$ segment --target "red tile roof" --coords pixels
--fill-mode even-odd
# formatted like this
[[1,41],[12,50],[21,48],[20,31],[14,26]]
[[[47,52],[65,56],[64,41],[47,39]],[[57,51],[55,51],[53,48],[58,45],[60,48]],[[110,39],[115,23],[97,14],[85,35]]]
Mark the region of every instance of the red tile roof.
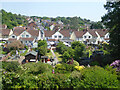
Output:
[[54,31],[44,31],[45,35],[45,37],[50,37],[56,32]]
[[11,29],[2,29],[2,36],[8,36],[10,33]]
[[104,37],[108,32],[108,30],[106,29],[96,29],[96,30],[101,37]]
[[24,31],[26,30],[20,29],[22,30],[18,29],[16,29],[13,31],[13,35],[14,33],[17,37],[18,36]]
[[75,34],[77,38],[82,38],[82,36],[87,32],[85,31],[73,31]]
[[25,30],[33,36],[38,36],[39,34],[39,30]]
[[60,30],[59,32],[65,37],[70,37],[70,30]]

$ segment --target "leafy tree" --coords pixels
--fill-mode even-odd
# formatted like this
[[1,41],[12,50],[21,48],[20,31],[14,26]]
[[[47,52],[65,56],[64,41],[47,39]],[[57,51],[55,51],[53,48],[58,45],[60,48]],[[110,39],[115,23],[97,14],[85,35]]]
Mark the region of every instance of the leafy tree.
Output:
[[63,62],[66,62],[71,58],[69,53],[66,51],[65,51],[63,55]]
[[24,46],[19,40],[15,40],[17,41],[12,42],[6,46],[8,47],[7,48],[11,49],[9,50],[14,50],[23,49],[24,47]]
[[90,29],[103,29],[103,26],[101,22],[95,22],[91,24]]
[[74,41],[73,43],[72,41],[71,47],[72,45],[72,49],[74,49],[74,59],[78,61],[79,61],[80,57],[82,57],[84,53],[83,52],[85,49],[85,45],[82,43],[78,41]]
[[46,55],[47,51],[47,42],[44,40],[39,40],[38,43],[38,54],[42,56]]
[[119,43],[120,37],[120,0],[119,2],[111,1],[112,2],[107,2],[105,6],[104,4],[105,9],[107,10],[107,14],[106,14],[102,17],[102,21],[107,28],[111,30],[109,31],[110,33],[110,45],[111,51],[110,51],[113,58],[114,56],[114,59],[120,59],[120,52],[119,54],[120,48],[120,41]]
[[62,54],[66,51],[67,51],[68,47],[66,46],[61,42],[60,41],[56,47],[57,53],[58,51],[61,55]]

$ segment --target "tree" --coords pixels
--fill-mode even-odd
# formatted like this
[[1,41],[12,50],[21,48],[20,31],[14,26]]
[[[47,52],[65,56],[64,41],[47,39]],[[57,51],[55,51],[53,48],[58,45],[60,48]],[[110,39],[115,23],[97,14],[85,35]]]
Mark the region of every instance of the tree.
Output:
[[23,49],[24,47],[24,45],[18,40],[15,41],[7,45],[7,48],[11,49],[9,50],[14,50]]
[[67,51],[68,47],[66,46],[61,42],[60,41],[56,47],[57,53],[58,51],[61,55],[62,54],[66,51]]
[[38,43],[38,54],[42,56],[46,55],[47,51],[47,42],[44,40],[39,40]]
[[110,45],[111,51],[110,52],[113,58],[114,56],[114,59],[120,59],[120,52],[119,54],[120,48],[120,41],[119,43],[120,37],[120,2],[110,1],[112,2],[107,2],[105,6],[104,4],[105,9],[107,10],[107,14],[106,14],[102,17],[102,21],[107,28],[111,30],[109,31],[110,33]]
[[72,49],[74,49],[74,59],[78,61],[79,61],[80,57],[84,56],[83,55],[83,51],[85,50],[85,45],[82,43],[78,41],[74,41],[74,43],[73,41],[71,47],[72,45]]

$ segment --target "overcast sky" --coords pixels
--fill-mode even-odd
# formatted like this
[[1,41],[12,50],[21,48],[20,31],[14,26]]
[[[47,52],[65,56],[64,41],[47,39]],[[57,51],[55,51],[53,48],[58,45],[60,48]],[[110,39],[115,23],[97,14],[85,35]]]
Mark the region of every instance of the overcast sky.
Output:
[[89,19],[93,21],[99,21],[101,20],[101,16],[103,16],[106,12],[106,11],[103,6],[106,2],[106,0],[1,0],[2,4],[1,2],[2,7],[0,7],[8,12],[30,16],[39,16],[43,17],[41,16],[55,17],[59,16],[64,17],[62,16],[67,17],[72,17],[77,16],[83,18]]

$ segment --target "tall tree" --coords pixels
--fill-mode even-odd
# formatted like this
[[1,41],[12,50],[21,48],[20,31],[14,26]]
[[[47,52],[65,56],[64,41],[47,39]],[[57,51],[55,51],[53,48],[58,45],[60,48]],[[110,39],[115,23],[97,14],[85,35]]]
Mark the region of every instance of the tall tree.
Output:
[[120,59],[120,51],[119,53],[120,49],[120,40],[119,42],[120,38],[120,1],[118,2],[111,0],[111,2],[107,2],[105,6],[104,4],[105,9],[107,10],[107,14],[106,14],[102,17],[102,21],[106,27],[110,29],[110,40],[111,54],[114,58],[115,59]]

